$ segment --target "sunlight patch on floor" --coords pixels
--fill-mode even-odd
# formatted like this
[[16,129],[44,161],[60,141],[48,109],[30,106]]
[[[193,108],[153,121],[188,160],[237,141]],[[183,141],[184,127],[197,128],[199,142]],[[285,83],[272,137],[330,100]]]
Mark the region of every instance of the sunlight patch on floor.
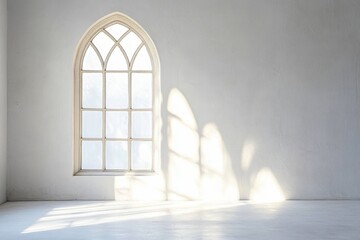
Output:
[[142,219],[153,218],[170,215],[177,215],[194,213],[202,211],[206,211],[229,208],[247,204],[248,203],[242,202],[214,203],[204,202],[188,201],[186,202],[170,202],[148,203],[136,203],[114,202],[105,202],[98,204],[91,204],[65,207],[61,208],[55,208],[41,218],[34,224],[24,230],[22,234],[55,230],[67,228],[79,227],[110,223],[133,220]]

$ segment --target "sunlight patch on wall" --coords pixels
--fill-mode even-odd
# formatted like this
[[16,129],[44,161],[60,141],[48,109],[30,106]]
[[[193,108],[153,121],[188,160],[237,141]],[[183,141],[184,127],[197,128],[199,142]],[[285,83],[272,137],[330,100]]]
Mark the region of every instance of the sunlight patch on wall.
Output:
[[197,123],[190,105],[185,97],[178,89],[174,88],[170,91],[169,95],[167,107],[168,112],[175,117],[176,117],[181,120],[181,122],[185,125],[186,125],[195,130],[197,130]]
[[201,180],[201,199],[206,200],[235,200],[239,199],[238,187],[235,176],[232,170],[231,161],[226,149],[222,138],[217,126],[213,123],[209,123],[204,126],[201,141],[201,173],[202,171]]
[[199,135],[196,130],[186,125],[181,120],[176,118],[172,116],[169,116],[168,125],[169,129],[168,144],[170,150],[174,153],[178,155],[188,159],[194,162],[198,162],[199,154]]
[[280,202],[286,200],[286,198],[283,192],[283,191],[274,175],[271,170],[267,168],[262,168],[257,174],[253,182],[252,187],[250,193],[250,200],[257,202]]
[[238,185],[231,164],[231,160],[227,151],[223,140],[217,126],[213,123],[209,123],[205,125],[201,133],[198,127],[196,119],[190,105],[183,94],[177,89],[172,89],[169,95],[168,102],[168,146],[169,150],[168,177],[168,200],[239,200]]
[[195,118],[189,104],[186,99],[178,89],[172,89],[169,95],[167,108],[169,116],[168,117],[168,136],[169,160],[168,167],[168,198],[172,200],[191,200],[199,198],[199,184],[200,180],[199,161],[199,135],[197,131],[197,126]]
[[169,188],[168,189],[168,196],[169,200],[192,200],[199,199],[199,188],[200,176],[199,167],[197,162],[190,161],[187,159],[172,153],[169,153],[169,159],[168,184]]
[[241,166],[242,170],[247,171],[249,168],[252,162],[254,155],[255,151],[255,147],[254,143],[250,142],[251,141],[246,141],[244,145],[243,145],[241,157]]

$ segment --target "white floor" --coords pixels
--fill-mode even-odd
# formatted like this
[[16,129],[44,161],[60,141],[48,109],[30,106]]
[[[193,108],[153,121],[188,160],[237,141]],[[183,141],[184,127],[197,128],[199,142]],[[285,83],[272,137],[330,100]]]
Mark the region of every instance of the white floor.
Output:
[[279,203],[258,204],[249,202],[215,203],[193,202],[167,202],[145,203],[67,201],[69,202],[11,202],[0,205],[0,240],[17,239],[51,239],[83,239],[157,239],[161,240],[170,239],[279,239],[347,239],[351,240],[360,239],[360,201],[290,201]]

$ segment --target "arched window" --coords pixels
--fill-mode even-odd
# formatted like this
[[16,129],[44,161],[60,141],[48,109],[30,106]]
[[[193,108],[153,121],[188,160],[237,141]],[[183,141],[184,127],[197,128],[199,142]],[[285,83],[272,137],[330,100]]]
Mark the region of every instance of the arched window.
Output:
[[159,61],[155,45],[141,26],[127,16],[120,13],[113,13],[101,19],[88,29],[78,45],[74,66],[75,93],[74,110],[74,139],[75,175],[103,175],[129,173],[142,173],[153,172],[159,168],[160,104],[160,94]]

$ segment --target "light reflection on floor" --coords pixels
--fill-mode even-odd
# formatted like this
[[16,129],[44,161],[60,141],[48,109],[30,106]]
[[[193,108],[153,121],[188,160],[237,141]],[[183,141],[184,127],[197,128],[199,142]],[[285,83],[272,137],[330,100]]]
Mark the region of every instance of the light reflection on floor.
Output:
[[231,202],[147,202],[79,202],[69,201],[67,202],[12,202],[0,206],[0,239],[37,239],[145,239],[300,239],[357,239],[360,235],[360,229],[358,221],[360,214],[360,201],[287,201],[276,203],[257,203],[249,201]]
[[108,202],[81,205],[74,207],[75,206],[55,208],[45,215],[47,216],[42,217],[34,224],[23,231],[22,233],[29,233],[43,231],[47,231],[71,227],[77,227],[124,221],[159,217],[169,215],[176,215],[193,213],[203,211],[228,208],[245,204],[240,202],[225,203],[183,202],[170,202],[148,203],[134,203]]

